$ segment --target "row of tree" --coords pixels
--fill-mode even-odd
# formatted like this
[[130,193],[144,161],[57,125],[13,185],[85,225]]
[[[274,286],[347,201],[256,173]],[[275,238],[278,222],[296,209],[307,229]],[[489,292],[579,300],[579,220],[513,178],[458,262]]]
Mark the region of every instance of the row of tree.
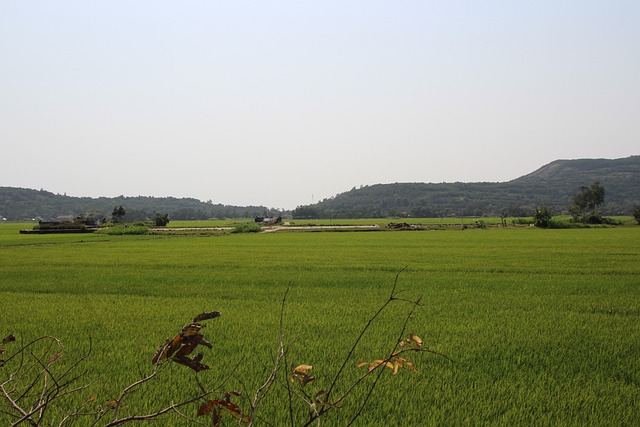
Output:
[[[573,222],[589,224],[597,224],[610,223],[611,221],[603,216],[599,209],[605,200],[605,188],[597,182],[588,187],[582,186],[579,193],[573,196],[571,206],[567,209],[571,213]],[[554,224],[552,220],[553,214],[552,210],[548,206],[542,205],[534,210],[533,217],[535,226],[546,228],[550,227]],[[636,221],[640,224],[640,206],[635,205],[632,213]]]
[[[125,208],[121,205],[114,207],[111,217],[111,221],[115,223],[123,222],[127,216],[127,212]],[[166,226],[170,222],[168,213],[163,214],[157,213],[153,218],[154,225],[159,227]],[[107,220],[104,217],[103,220]]]
[[97,217],[106,217],[110,215],[114,206],[126,206],[126,221],[145,221],[153,219],[158,212],[166,213],[174,220],[201,220],[213,218],[252,218],[258,216],[278,216],[283,214],[283,210],[273,209],[262,206],[238,206],[215,204],[210,201],[206,202],[191,198],[127,196],[91,198],[87,197],[75,197],[57,194],[42,190],[7,187],[0,187],[0,216],[10,221],[21,221],[37,219],[48,221],[56,221],[60,216],[75,217],[85,212]]

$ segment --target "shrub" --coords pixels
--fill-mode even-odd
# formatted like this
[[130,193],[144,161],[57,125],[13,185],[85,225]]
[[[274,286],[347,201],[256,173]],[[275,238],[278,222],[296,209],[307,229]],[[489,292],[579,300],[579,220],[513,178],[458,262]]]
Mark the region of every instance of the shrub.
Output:
[[551,211],[548,207],[543,204],[540,208],[536,208],[533,215],[533,223],[535,227],[546,228],[550,228],[552,221],[552,216]]
[[260,225],[253,223],[246,223],[242,224],[237,224],[231,232],[234,233],[250,233],[258,232],[262,231]]
[[154,220],[155,226],[165,226],[169,223],[169,219],[168,214],[159,214],[159,213],[155,215]]
[[632,215],[639,225],[640,223],[640,206],[636,205],[634,207]]

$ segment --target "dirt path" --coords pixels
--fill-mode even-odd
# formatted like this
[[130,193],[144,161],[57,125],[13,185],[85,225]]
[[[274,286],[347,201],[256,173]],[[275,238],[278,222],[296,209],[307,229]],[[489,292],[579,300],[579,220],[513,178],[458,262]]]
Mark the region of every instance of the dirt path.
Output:
[[262,232],[290,231],[320,230],[374,230],[379,229],[379,225],[338,225],[336,226],[272,226],[263,228]]

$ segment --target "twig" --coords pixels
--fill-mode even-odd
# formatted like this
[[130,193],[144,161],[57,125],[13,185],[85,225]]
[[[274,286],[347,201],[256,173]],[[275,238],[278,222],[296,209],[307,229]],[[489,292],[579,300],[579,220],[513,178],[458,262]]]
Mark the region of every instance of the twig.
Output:
[[282,299],[279,324],[279,337],[278,348],[274,362],[273,368],[269,375],[263,384],[256,390],[249,414],[249,426],[252,426],[256,410],[259,404],[266,396],[277,376],[280,366],[285,354],[284,343],[284,337],[283,324],[284,310],[287,296],[290,288],[288,287]]
[[[377,384],[383,373],[383,369],[380,369],[375,379],[369,389],[360,407],[356,413],[349,422],[346,426],[351,426],[355,421],[361,414],[364,408],[368,402]],[[394,357],[394,356],[401,340],[405,333],[408,322],[412,317],[415,310],[422,298],[415,301],[405,319],[397,340],[390,355],[386,360],[389,360]]]
[[357,346],[372,324],[391,302],[395,300],[397,295],[396,291],[399,275],[407,268],[405,267],[398,272],[395,277],[394,284],[388,299],[376,312],[368,321],[353,344],[343,362],[343,363],[334,377],[333,381],[326,394],[326,400],[329,401],[332,392],[338,380],[341,376],[347,364],[354,352]]

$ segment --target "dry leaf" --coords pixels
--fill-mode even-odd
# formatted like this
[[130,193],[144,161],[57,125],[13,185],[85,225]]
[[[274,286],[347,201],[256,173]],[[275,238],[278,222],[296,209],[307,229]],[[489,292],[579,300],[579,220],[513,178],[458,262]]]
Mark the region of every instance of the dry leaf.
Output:
[[419,337],[415,335],[410,335],[409,341],[414,342],[418,347],[422,347],[423,343],[422,339]]
[[303,365],[305,364],[297,366],[293,371],[290,380],[293,383],[296,379],[302,387],[306,386],[306,385],[315,381],[315,377],[306,372],[314,367],[311,365]]
[[46,365],[48,367],[50,366],[58,360],[62,355],[62,353],[61,352],[57,352],[50,358]]
[[203,403],[198,410],[198,416],[206,415],[212,412],[214,425],[219,425],[221,417],[221,414],[218,409],[223,408],[229,412],[236,419],[244,423],[249,423],[250,419],[248,415],[242,413],[238,406],[228,400],[231,395],[240,395],[236,392],[225,392],[226,400],[220,399],[209,400]]
[[220,312],[215,311],[213,312],[205,312],[200,314],[196,316],[193,320],[194,323],[219,317],[222,316]]
[[217,400],[210,400],[201,404],[201,405],[198,410],[197,415],[200,416],[209,414],[213,409],[216,405]]
[[313,366],[311,365],[299,365],[294,369],[294,373],[307,374],[307,371],[313,368]]

